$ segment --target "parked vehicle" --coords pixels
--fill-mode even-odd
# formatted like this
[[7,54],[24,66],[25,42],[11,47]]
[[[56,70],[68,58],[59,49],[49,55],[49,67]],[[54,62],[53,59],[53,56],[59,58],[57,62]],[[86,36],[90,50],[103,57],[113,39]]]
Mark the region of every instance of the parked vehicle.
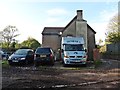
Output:
[[47,47],[46,48],[42,48],[38,47],[35,52],[35,56],[34,54],[35,58],[34,56],[34,62],[35,66],[39,66],[41,64],[47,64],[54,65],[54,59],[55,57],[52,49]]
[[62,52],[61,50],[61,55],[62,61],[64,66],[72,64],[70,65],[78,65],[82,64],[86,65],[87,57],[86,50],[84,46],[84,41],[83,37],[62,37],[61,48]]
[[6,53],[8,52],[5,52],[1,50],[0,49],[0,53],[1,59],[8,59],[9,55],[9,54]]
[[18,63],[22,64],[20,63],[24,64],[27,64],[35,62],[34,61],[34,51],[31,49],[19,49],[11,55],[8,59],[8,61],[10,65]]

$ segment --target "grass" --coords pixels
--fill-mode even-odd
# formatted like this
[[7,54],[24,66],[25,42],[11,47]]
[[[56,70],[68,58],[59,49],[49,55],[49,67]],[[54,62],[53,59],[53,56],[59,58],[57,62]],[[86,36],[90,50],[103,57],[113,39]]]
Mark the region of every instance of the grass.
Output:
[[69,67],[65,68],[67,67],[63,68],[60,69],[67,70],[80,70],[81,68]]
[[7,60],[2,60],[2,62],[0,64],[3,64],[1,65],[5,67],[9,65]]
[[96,68],[102,64],[102,61],[100,60],[95,60],[94,62],[95,68]]

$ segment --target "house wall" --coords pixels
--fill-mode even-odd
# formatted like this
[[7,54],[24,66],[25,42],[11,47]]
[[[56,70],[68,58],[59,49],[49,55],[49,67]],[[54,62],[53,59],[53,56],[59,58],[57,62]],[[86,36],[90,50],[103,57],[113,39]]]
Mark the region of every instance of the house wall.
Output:
[[93,49],[95,49],[95,35],[90,28],[87,28],[87,32],[88,38],[87,36],[88,49],[88,60],[93,60]]
[[85,43],[85,47],[87,50],[87,22],[85,21],[81,21],[83,20],[79,21],[77,19],[76,24],[76,37],[82,36],[84,39]]
[[83,36],[83,37],[85,41],[85,47],[88,51],[88,60],[93,60],[93,50],[95,47],[95,35],[93,31],[91,30],[92,29],[87,26],[87,21],[81,21],[83,20],[79,21],[76,21],[66,29],[65,30],[63,33],[63,36],[66,36],[70,34],[77,37],[82,36]]
[[60,43],[60,39],[58,35],[42,35],[42,47],[51,47],[56,53],[56,51],[60,46],[59,47]]
[[62,37],[68,36],[69,35],[76,36],[76,32],[75,29],[76,31],[75,27],[76,29],[75,25],[75,21],[73,21],[64,31],[62,35]]

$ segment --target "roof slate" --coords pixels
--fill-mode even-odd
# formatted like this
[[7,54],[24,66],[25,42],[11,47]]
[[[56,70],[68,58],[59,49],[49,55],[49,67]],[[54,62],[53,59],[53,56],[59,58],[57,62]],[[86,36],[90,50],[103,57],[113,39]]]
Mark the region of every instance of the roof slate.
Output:
[[45,27],[42,33],[42,34],[45,33],[58,33],[63,31],[64,27]]

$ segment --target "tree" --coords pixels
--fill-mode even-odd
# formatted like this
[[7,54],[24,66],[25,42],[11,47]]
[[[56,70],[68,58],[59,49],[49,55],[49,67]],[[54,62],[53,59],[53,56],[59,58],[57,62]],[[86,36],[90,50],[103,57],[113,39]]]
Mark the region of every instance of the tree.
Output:
[[120,25],[119,21],[120,17],[120,15],[115,15],[110,21],[108,25],[107,31],[108,29],[107,37],[107,41],[113,43],[120,42],[120,30],[119,29]]
[[16,49],[21,48],[22,45],[20,43],[16,42],[15,47]]
[[99,39],[98,45],[102,45],[103,41],[102,39]]
[[16,37],[20,34],[17,34],[18,30],[16,27],[17,26],[13,26],[9,25],[10,26],[7,26],[4,30],[0,32],[0,37],[2,38],[2,42],[5,43],[7,48],[8,48],[11,43],[15,41],[15,37]]
[[36,48],[41,46],[41,45],[36,39],[29,37],[28,40],[26,40],[21,43],[22,47],[26,47],[31,48],[35,50]]

